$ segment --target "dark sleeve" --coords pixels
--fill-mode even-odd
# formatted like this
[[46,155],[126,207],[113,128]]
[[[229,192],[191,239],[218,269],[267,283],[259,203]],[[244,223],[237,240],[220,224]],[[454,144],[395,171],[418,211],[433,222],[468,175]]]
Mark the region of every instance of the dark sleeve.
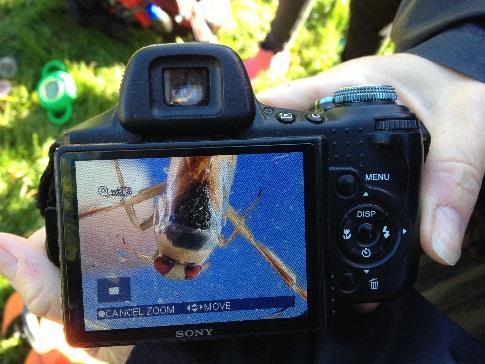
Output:
[[447,66],[481,82],[485,82],[485,0],[403,0],[399,8],[394,21],[391,36],[396,45],[396,51],[410,53],[418,55],[440,64]]
[[426,364],[430,363],[451,364],[463,363],[472,364],[485,364],[485,344],[476,340],[427,301],[416,291],[412,290],[393,301],[385,302],[376,310],[366,316],[353,311],[337,312],[336,323],[330,333],[322,335],[317,342],[317,364],[358,364],[362,363],[385,364],[391,363],[402,364]]
[[153,363],[174,364],[268,364],[272,363],[285,364],[359,364],[364,363],[385,364],[389,363],[422,364],[434,363],[453,364],[459,363],[478,364],[485,364],[485,343],[480,343],[423,298],[420,294],[412,290],[393,301],[384,302],[376,311],[366,315],[359,314],[349,307],[343,308],[337,312],[332,329],[324,334],[296,333],[284,335],[228,340],[197,342],[182,344],[145,344],[135,346],[126,364],[149,364]]

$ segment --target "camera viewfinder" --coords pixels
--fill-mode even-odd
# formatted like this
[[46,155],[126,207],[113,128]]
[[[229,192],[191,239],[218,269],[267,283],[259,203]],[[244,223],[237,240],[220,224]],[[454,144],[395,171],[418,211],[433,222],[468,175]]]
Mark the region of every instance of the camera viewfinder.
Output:
[[209,74],[207,68],[194,67],[192,68],[172,68],[164,69],[163,76],[165,100],[165,104],[168,106],[203,106],[209,104]]

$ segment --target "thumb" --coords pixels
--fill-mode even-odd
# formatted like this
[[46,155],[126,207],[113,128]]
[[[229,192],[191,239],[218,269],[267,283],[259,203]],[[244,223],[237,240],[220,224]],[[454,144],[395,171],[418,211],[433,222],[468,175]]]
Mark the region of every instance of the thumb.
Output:
[[452,111],[445,117],[436,119],[435,130],[430,130],[433,138],[423,173],[421,189],[421,243],[423,250],[431,257],[442,264],[453,265],[460,259],[462,242],[467,225],[474,208],[480,189],[485,169],[485,145],[479,136],[485,135],[485,125],[479,120],[472,120],[479,118],[476,114],[470,115],[472,111],[466,115],[462,115],[459,120],[454,119]]
[[60,286],[60,281],[59,270],[49,261],[43,244],[44,234],[37,232],[31,238],[27,239],[12,234],[0,233],[0,274],[5,276],[22,297],[31,312],[36,315],[45,317],[49,319],[57,322],[61,321]]

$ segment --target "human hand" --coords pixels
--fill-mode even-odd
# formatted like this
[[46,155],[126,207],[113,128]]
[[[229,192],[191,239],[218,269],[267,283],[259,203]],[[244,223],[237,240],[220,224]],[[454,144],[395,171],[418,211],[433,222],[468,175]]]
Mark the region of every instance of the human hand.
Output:
[[59,351],[72,361],[94,364],[105,363],[124,363],[131,352],[132,346],[108,347],[89,349],[76,349],[68,345],[62,334],[62,318],[60,286],[61,286],[59,269],[51,263],[47,256],[45,248],[45,229],[40,229],[27,239],[13,234],[0,233],[0,274],[6,277],[16,290],[22,297],[30,312],[43,318],[40,325],[41,331],[39,347],[45,352],[55,349]]
[[418,56],[407,54],[397,54],[389,56],[379,56],[365,57],[346,62],[328,71],[317,76],[292,82],[261,93],[257,98],[262,102],[272,106],[306,110],[312,105],[315,99],[330,95],[338,88],[347,86],[360,85],[387,84],[395,87],[401,103],[409,107],[427,127],[432,137],[432,141],[422,175],[420,198],[421,212],[421,224],[420,239],[423,250],[433,259],[442,264],[453,265],[459,260],[464,234],[479,193],[485,170],[485,89],[485,84],[467,77],[462,74]]

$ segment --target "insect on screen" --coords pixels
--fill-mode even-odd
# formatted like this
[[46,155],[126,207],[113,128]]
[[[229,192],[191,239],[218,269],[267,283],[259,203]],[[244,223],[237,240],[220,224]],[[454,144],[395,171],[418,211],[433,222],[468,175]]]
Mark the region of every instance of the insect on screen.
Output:
[[307,296],[304,179],[304,152],[256,153],[220,155],[103,160],[79,160],[75,162],[81,260],[84,321],[86,331],[258,320],[272,318],[293,318],[305,316],[308,310]]

